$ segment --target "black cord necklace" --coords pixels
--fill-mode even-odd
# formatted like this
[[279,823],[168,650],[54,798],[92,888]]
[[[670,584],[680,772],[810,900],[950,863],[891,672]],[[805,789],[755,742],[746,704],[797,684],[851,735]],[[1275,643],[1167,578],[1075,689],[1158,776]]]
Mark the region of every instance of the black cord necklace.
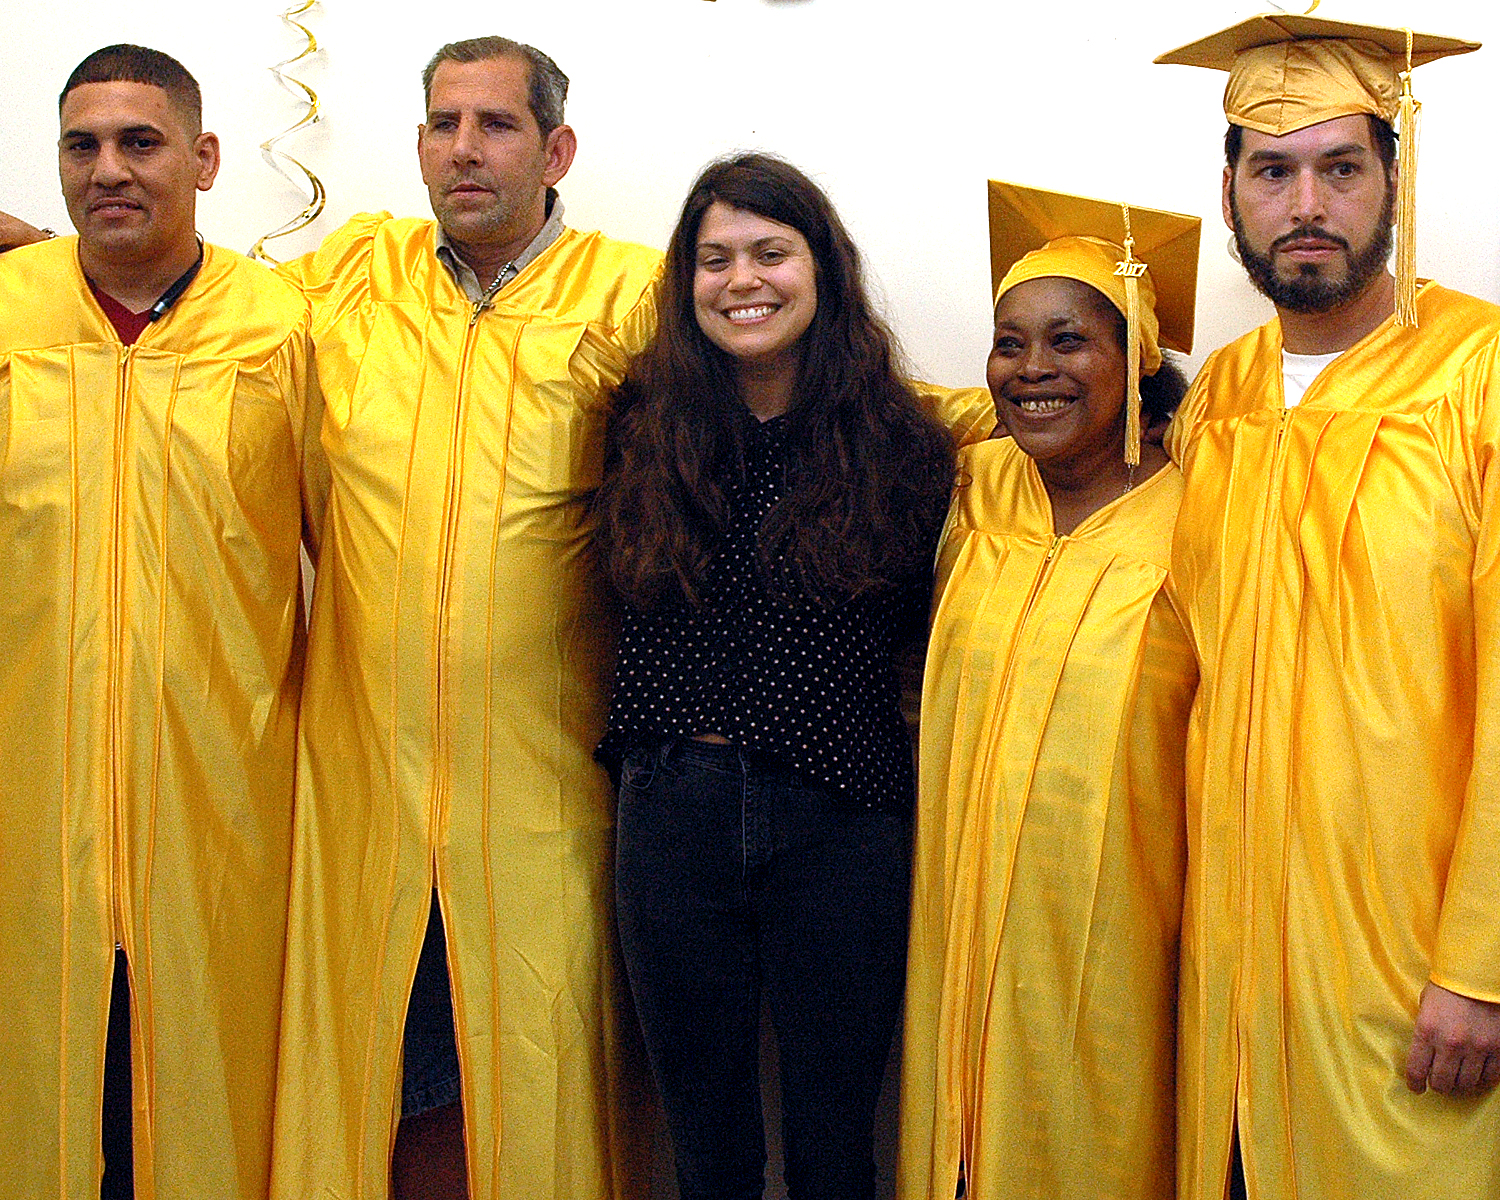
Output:
[[198,275],[204,263],[205,253],[203,238],[196,234],[198,243],[198,255],[194,263],[167,288],[150,308],[147,314],[148,322],[155,322],[165,315],[182,296]]

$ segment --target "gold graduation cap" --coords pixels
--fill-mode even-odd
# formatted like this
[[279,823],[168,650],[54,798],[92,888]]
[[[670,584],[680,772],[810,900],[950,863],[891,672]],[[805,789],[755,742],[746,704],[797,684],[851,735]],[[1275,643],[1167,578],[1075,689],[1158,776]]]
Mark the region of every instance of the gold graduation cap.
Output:
[[1193,338],[1198,255],[1201,220],[1197,217],[993,181],[989,182],[990,243],[994,302],[1020,282],[1039,277],[1075,278],[1099,290],[1127,319],[1127,460],[1132,466],[1139,462],[1140,412],[1139,375],[1155,373],[1161,362],[1160,345],[1189,354]]
[[1223,107],[1230,123],[1277,137],[1339,117],[1367,113],[1400,130],[1399,191],[1397,210],[1397,323],[1415,325],[1414,211],[1418,104],[1411,93],[1411,69],[1437,59],[1479,49],[1476,42],[1303,15],[1279,13],[1259,15],[1157,57],[1156,63],[1205,67],[1229,72]]

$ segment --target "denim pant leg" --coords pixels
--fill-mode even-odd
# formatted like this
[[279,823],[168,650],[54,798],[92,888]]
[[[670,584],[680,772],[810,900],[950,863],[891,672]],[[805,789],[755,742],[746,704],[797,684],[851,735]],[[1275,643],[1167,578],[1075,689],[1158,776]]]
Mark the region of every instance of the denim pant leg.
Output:
[[688,743],[659,752],[634,752],[626,757],[620,786],[616,872],[617,912],[624,958],[647,1050],[667,1114],[682,1200],[759,1200],[763,1190],[765,1156],[758,1061],[760,1000],[755,929],[746,899],[742,820],[743,776],[737,755],[731,750]]
[[429,918],[410,994],[403,1032],[403,1076],[401,1106],[401,1118],[413,1117],[460,1101],[461,1083],[447,956],[446,937],[437,890],[432,891]]
[[783,1144],[789,1200],[872,1200],[876,1192],[872,1126],[904,990],[910,875],[910,819],[896,814],[834,809],[822,793],[791,785],[771,804],[773,850],[761,902],[765,985],[777,1038],[782,1088]]

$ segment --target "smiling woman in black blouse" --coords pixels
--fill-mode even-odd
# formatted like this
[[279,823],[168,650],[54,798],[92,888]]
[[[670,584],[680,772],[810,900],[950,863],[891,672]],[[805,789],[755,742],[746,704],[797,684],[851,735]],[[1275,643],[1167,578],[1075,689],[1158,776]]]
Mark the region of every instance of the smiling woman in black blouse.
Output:
[[952,442],[897,371],[890,336],[869,307],[854,246],[822,192],[793,166],[759,154],[711,164],[692,189],[666,255],[659,333],[623,383],[598,510],[605,568],[625,602],[615,691],[601,757],[621,769],[616,895],[625,961],[671,1130],[683,1200],[760,1197],[765,1157],[757,1067],[761,987],[768,996],[781,1062],[784,1142],[789,1192],[800,1200],[873,1197],[872,1119],[902,991],[909,878],[911,759],[892,655],[924,622],[932,559],[953,476]]

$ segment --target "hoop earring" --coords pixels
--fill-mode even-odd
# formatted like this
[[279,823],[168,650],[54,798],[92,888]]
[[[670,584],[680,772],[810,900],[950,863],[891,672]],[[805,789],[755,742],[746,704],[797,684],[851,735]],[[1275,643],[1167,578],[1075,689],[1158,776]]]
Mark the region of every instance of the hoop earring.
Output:
[[1235,235],[1231,233],[1228,237],[1226,249],[1229,256],[1235,263],[1243,266],[1243,261],[1239,251]]

